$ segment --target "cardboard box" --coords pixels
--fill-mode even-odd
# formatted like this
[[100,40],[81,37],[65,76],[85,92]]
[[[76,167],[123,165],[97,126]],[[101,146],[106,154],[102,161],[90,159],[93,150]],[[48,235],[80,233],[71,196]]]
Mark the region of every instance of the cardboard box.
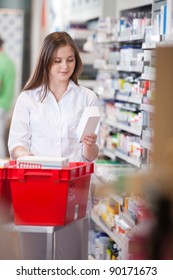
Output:
[[79,122],[78,126],[76,130],[78,141],[81,142],[83,137],[90,134],[95,133],[96,133],[97,127],[99,123],[100,119],[100,115],[99,108],[96,106],[88,106],[90,107],[86,107]]

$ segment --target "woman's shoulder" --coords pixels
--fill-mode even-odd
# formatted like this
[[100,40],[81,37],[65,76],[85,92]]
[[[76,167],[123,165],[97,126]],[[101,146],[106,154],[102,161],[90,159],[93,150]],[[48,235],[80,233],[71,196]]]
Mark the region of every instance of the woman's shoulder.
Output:
[[72,88],[74,91],[76,95],[76,92],[80,93],[78,94],[83,94],[83,95],[88,97],[92,96],[90,97],[95,97],[97,96],[95,92],[89,88],[80,84],[80,81],[78,85],[71,80],[70,79],[69,88]]
[[33,98],[37,100],[38,99],[39,99],[41,91],[41,87],[38,88],[25,90],[24,90],[19,94],[18,99],[26,100],[33,99]]
[[82,92],[84,96],[83,96],[84,98],[83,99],[87,101],[85,102],[89,105],[87,106],[92,105],[99,106],[99,101],[97,96],[95,92],[92,90],[84,86],[81,85],[79,86],[81,90],[79,91]]
[[31,89],[33,90],[25,90],[21,91],[21,93],[17,96],[15,104],[19,107],[30,107],[32,103],[33,104],[39,102],[39,92],[34,89],[35,90]]
[[93,96],[95,95],[96,97],[96,93],[94,91],[87,87],[79,84],[79,87],[82,93],[83,92],[85,94]]

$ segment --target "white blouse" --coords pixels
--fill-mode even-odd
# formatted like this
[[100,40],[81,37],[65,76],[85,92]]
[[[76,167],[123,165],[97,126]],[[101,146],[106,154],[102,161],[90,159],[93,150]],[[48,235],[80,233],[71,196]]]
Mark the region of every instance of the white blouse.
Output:
[[19,96],[15,105],[9,135],[8,145],[10,154],[16,146],[22,146],[37,156],[45,156],[68,157],[72,161],[84,161],[84,160],[81,154],[82,150],[82,144],[78,142],[76,135],[76,129],[82,114],[86,106],[99,106],[99,102],[95,93],[89,89],[82,86],[78,86],[72,81],[70,81],[67,90],[58,102],[56,100],[53,94],[49,92],[45,99],[41,103],[40,98],[42,92],[41,87],[35,89],[22,92]]

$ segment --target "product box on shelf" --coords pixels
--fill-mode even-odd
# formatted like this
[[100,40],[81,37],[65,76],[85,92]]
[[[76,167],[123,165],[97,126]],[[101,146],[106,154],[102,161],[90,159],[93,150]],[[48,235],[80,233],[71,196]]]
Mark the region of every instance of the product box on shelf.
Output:
[[14,223],[18,225],[27,225],[50,226],[63,226],[81,218],[85,217],[86,213],[87,204],[90,181],[91,174],[94,172],[94,164],[90,162],[70,162],[67,167],[59,169],[34,169],[18,168],[12,163],[7,170],[7,178],[10,182],[14,217]]
[[10,219],[11,205],[11,194],[10,185],[8,180],[6,180],[6,168],[0,168],[0,222],[2,222],[6,221]]

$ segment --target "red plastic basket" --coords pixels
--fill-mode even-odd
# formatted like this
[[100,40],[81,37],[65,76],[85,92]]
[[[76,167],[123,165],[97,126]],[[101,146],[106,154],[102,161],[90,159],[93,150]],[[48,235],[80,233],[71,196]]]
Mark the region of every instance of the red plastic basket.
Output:
[[8,221],[10,219],[11,207],[11,193],[10,184],[8,180],[6,180],[6,171],[8,171],[4,168],[0,168],[0,220],[1,222],[6,221]]
[[8,180],[10,181],[14,216],[14,220],[15,224],[22,225],[64,225],[70,223],[83,217],[86,215],[86,211],[90,181],[90,177],[94,170],[94,164],[89,162],[85,163],[75,162],[71,162],[68,168],[58,169],[59,170],[41,169],[23,169],[12,167],[8,169]]

